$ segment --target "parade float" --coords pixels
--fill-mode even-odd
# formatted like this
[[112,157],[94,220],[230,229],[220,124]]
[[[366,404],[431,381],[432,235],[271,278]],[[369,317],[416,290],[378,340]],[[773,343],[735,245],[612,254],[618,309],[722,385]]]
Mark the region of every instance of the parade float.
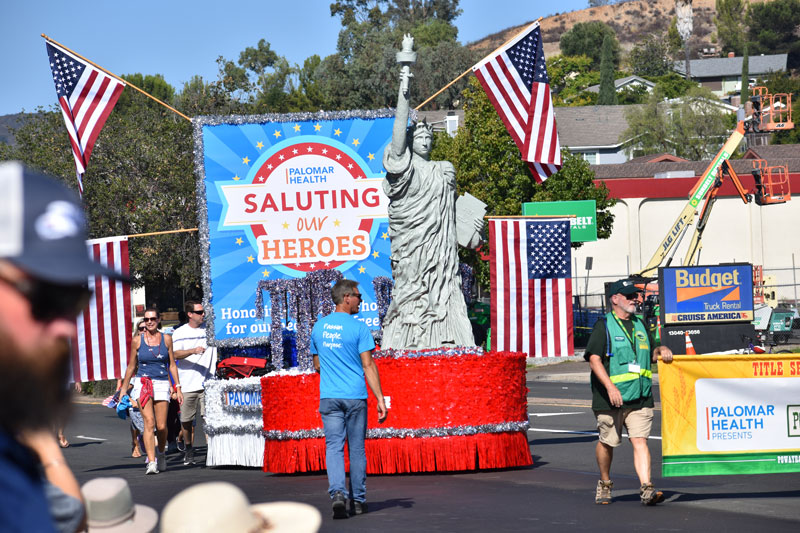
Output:
[[[389,409],[389,421],[378,426],[374,399],[371,395],[366,446],[368,473],[434,472],[523,466],[532,464],[527,437],[526,353],[485,351],[475,345],[466,309],[456,246],[478,244],[483,212],[464,209],[456,222],[455,172],[451,163],[427,160],[432,137],[429,125],[416,123],[407,101],[410,66],[416,57],[408,37],[398,57],[402,73],[397,110],[330,112],[238,117],[203,117],[193,120],[194,128],[202,265],[209,344],[247,356],[264,350],[273,371],[263,376],[206,382],[207,464],[257,466],[276,474],[325,470],[325,445],[319,406],[319,376],[314,372],[308,343],[314,321],[334,309],[329,287],[341,277],[358,281],[363,299],[357,318],[371,328],[380,348],[374,354]],[[417,137],[429,142],[421,149]]]

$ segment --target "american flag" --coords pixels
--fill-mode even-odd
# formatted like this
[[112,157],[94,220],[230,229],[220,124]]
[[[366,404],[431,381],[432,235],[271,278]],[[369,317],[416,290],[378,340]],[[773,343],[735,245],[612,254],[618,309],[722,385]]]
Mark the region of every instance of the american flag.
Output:
[[[77,338],[73,341],[72,370],[73,381],[79,382],[113,379],[123,377],[129,359],[132,329],[131,293],[129,284],[103,277],[90,276],[88,280],[89,287],[95,291],[88,308],[77,319]],[[96,261],[119,272],[129,273],[127,237],[112,237],[87,241],[88,252]]]
[[490,261],[492,350],[524,352],[532,357],[557,357],[574,355],[572,308],[571,253],[570,242],[570,221],[561,219],[521,219],[491,219],[489,224],[491,252]]
[[474,66],[473,70],[517,146],[535,178],[541,182],[561,168],[561,154],[539,26],[537,21],[510,42]]
[[80,193],[83,193],[82,180],[95,142],[107,118],[117,101],[124,88],[124,83],[104,73],[51,42],[46,42],[46,46],[59,103],[69,136],[77,172]]

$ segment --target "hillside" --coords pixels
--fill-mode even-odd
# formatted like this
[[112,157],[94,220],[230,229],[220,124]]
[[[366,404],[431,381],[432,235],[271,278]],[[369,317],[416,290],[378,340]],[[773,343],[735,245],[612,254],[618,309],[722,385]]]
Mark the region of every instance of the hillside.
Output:
[[[560,53],[559,44],[560,37],[576,23],[599,20],[613,28],[623,49],[630,50],[637,41],[647,34],[666,31],[674,15],[674,0],[640,0],[603,6],[549,16],[541,21],[545,56],[550,56]],[[690,46],[694,53],[699,49],[717,46],[712,41],[712,37],[716,30],[714,19],[716,14],[715,0],[693,0],[693,36],[690,40]],[[529,20],[521,24],[490,35],[483,39],[469,44],[470,48],[494,50],[533,21]],[[770,0],[751,0],[751,2],[761,2]]]
[[0,117],[0,143],[9,144],[14,145],[14,136],[12,130],[21,126],[25,115],[24,113],[17,113],[19,114],[4,115]]

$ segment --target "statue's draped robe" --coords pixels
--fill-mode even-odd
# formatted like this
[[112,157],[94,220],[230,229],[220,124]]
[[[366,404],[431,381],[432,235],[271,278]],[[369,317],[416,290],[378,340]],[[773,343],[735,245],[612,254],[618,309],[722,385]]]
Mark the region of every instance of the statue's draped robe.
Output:
[[389,200],[389,234],[391,241],[391,261],[394,284],[392,299],[383,323],[384,330],[381,347],[399,349],[439,347],[448,344],[474,347],[474,340],[461,287],[458,256],[455,211],[456,192],[455,169],[448,161],[428,161],[412,155],[408,147],[401,157],[393,157],[390,145],[385,152],[383,162],[388,174],[383,186]]

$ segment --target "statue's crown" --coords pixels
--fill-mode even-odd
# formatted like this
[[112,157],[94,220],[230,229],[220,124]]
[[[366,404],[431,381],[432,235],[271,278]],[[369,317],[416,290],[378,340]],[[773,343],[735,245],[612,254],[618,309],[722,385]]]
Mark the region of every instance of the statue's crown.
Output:
[[428,124],[426,118],[423,118],[423,120],[415,123],[412,126],[413,129],[412,136],[416,136],[420,134],[425,133],[432,136],[433,132],[432,126]]

